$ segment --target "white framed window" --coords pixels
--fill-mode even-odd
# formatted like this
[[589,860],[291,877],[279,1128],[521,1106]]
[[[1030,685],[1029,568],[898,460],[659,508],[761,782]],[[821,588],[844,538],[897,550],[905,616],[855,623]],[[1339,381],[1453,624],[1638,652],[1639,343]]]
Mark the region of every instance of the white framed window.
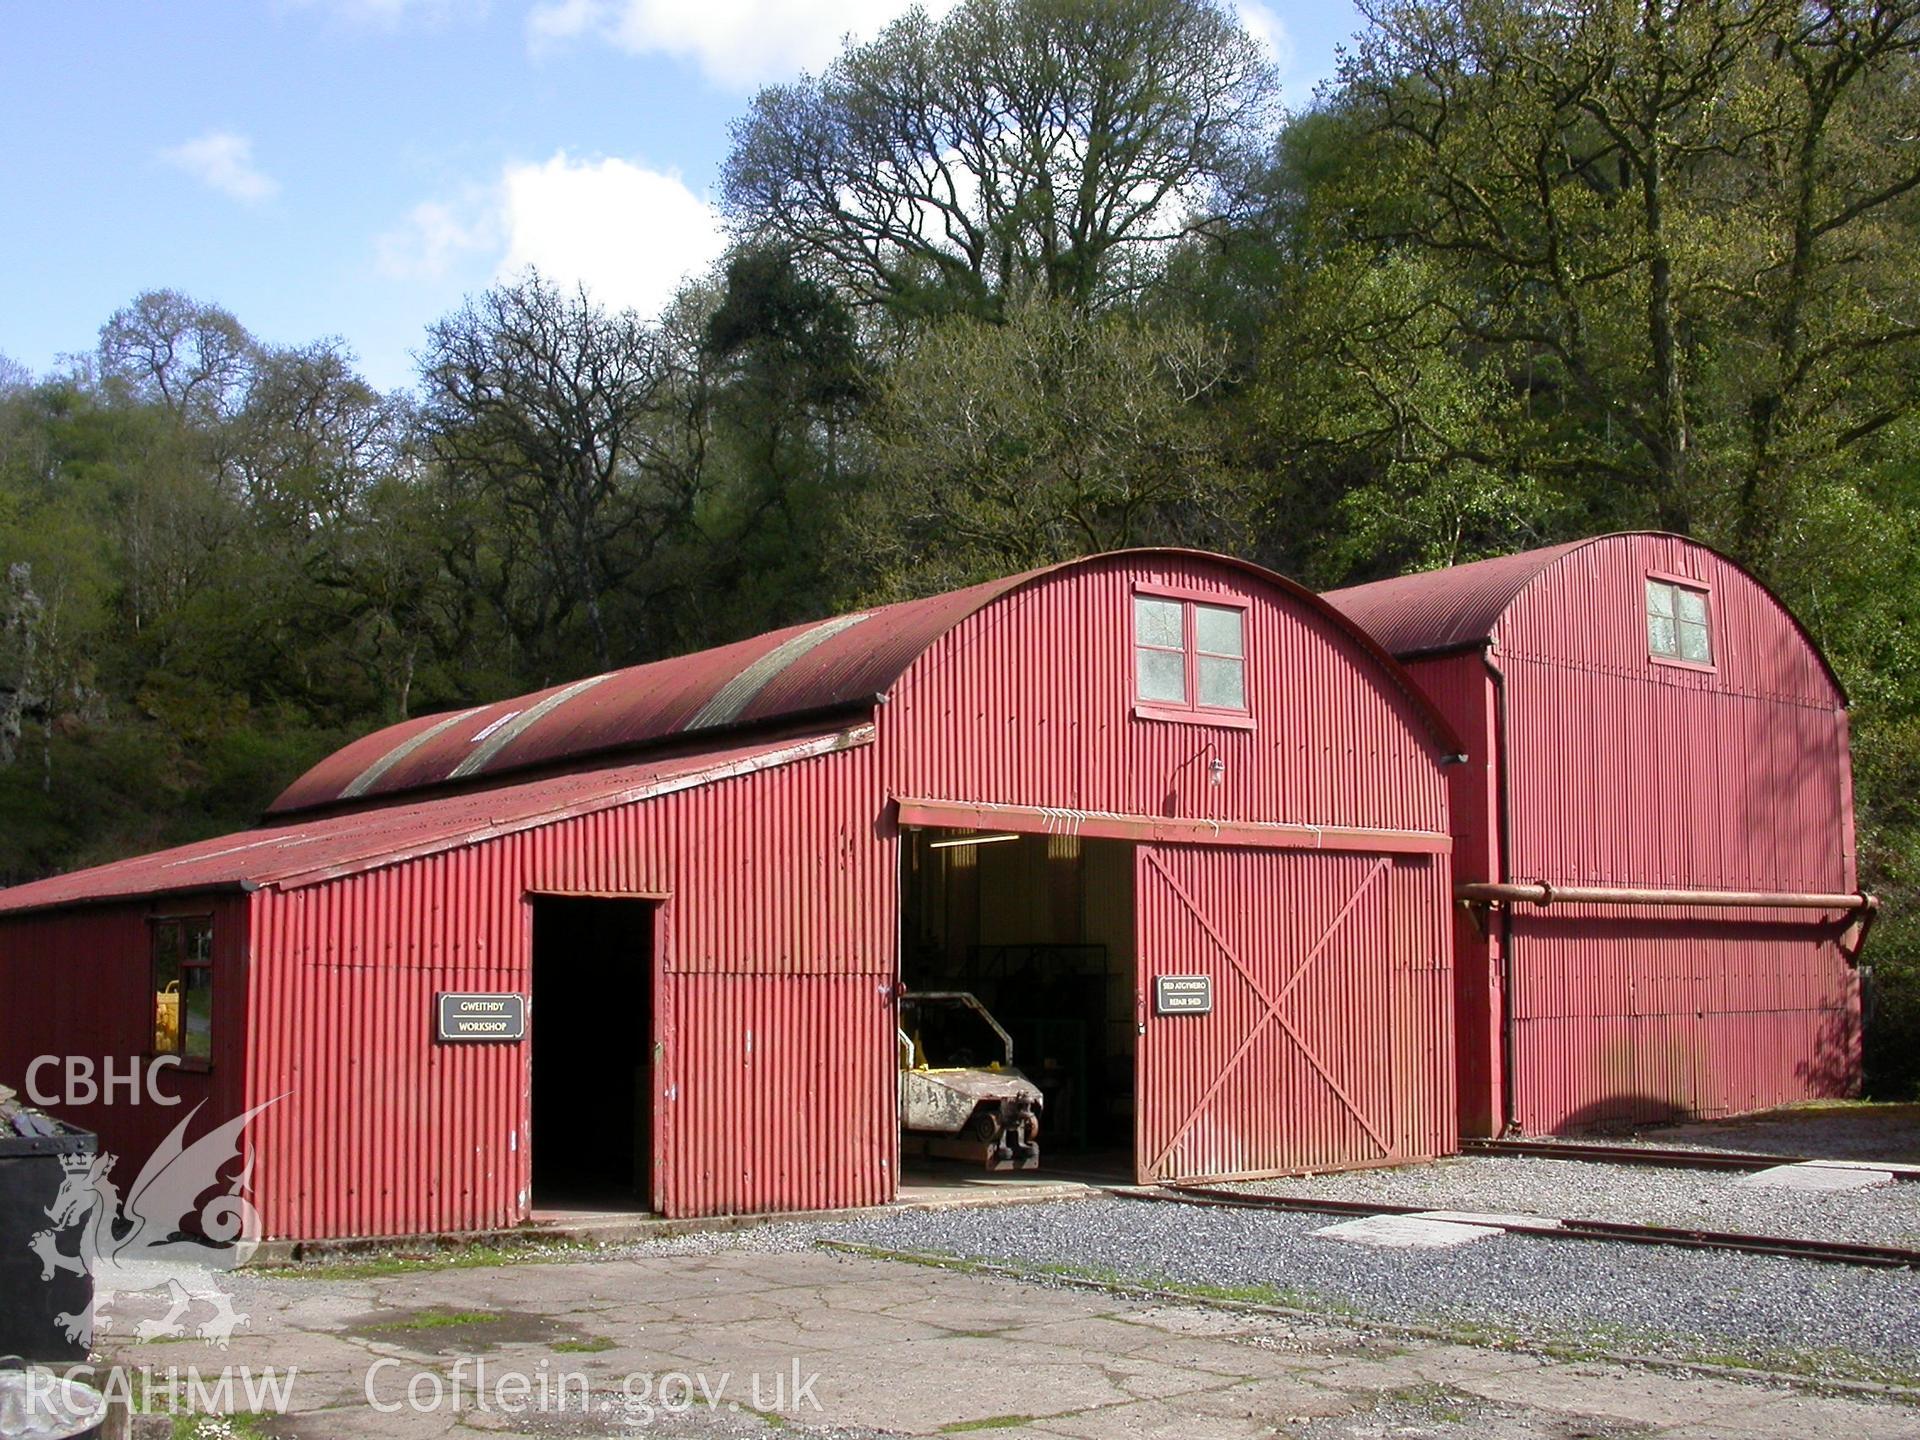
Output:
[[1133,622],[1135,701],[1140,713],[1170,718],[1246,717],[1249,713],[1246,667],[1246,607],[1216,598],[1140,589],[1133,594]]
[[1653,658],[1706,667],[1715,665],[1708,589],[1665,577],[1649,576],[1646,582],[1646,616],[1649,653]]

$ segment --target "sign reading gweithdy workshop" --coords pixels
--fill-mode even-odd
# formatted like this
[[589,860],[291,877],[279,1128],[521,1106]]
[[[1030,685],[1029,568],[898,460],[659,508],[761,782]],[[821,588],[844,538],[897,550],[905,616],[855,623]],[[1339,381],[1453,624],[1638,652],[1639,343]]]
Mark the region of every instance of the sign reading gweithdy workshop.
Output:
[[437,1038],[442,1041],[513,1041],[523,1039],[525,1032],[525,996],[513,993],[442,993],[437,996]]

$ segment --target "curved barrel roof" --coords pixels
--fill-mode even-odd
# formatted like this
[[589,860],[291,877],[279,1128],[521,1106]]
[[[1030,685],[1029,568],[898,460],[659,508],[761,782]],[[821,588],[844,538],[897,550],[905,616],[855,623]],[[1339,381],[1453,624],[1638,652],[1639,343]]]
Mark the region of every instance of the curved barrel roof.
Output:
[[1501,616],[1531,582],[1558,560],[1594,541],[1578,541],[1325,592],[1326,599],[1373,635],[1385,649],[1402,659],[1478,646],[1490,640]]
[[1649,538],[1678,542],[1710,556],[1750,582],[1795,629],[1844,703],[1845,689],[1817,642],[1780,598],[1757,577],[1729,557],[1689,537],[1661,531],[1614,532],[1542,548],[1325,592],[1323,598],[1367,631],[1396,658],[1406,660],[1483,647],[1494,640],[1503,617],[1530,586],[1562,560],[1581,551],[1613,541]]
[[[373,801],[417,791],[489,782],[518,772],[556,767],[647,746],[737,731],[764,730],[875,705],[919,656],[963,618],[1044,576],[1112,557],[1092,556],[947,593],[799,625],[706,651],[618,670],[525,695],[393,725],[352,742],[310,769],[275,799],[269,816]],[[1428,719],[1439,746],[1452,754],[1459,746],[1446,725],[1375,639],[1307,589],[1263,568],[1222,555],[1204,558],[1242,570],[1329,617],[1385,666],[1389,676]],[[1144,557],[1201,552],[1147,550],[1128,552]]]

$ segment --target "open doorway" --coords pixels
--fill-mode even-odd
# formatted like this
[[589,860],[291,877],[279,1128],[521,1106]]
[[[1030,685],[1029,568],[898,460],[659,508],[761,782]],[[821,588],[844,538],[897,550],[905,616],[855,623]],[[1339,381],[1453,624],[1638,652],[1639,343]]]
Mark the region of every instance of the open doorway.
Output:
[[531,1109],[532,1200],[535,1211],[628,1210],[650,1208],[651,1194],[654,902],[646,900],[540,896],[533,899],[533,957],[531,1027]]
[[[909,832],[904,845],[902,979],[906,992],[963,992],[975,997],[1012,1040],[1013,1064],[1038,1087],[1043,1101],[1039,1137],[1041,1176],[1133,1174],[1135,1061],[1137,1030],[1133,844],[1077,837],[927,829]],[[949,1062],[929,1019],[926,1035],[907,1034],[917,1063],[936,1067]],[[928,1148],[906,1133],[903,1160]],[[917,1018],[919,1010],[903,1006],[903,1019]]]

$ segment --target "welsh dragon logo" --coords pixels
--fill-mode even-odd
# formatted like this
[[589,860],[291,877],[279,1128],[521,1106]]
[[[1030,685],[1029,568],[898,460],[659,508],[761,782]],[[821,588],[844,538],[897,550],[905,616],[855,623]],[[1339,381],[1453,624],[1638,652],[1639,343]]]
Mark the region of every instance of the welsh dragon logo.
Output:
[[[110,1154],[63,1156],[64,1180],[46,1213],[53,1226],[34,1235],[28,1245],[41,1259],[43,1281],[61,1272],[92,1275],[96,1300],[90,1312],[55,1317],[69,1341],[89,1345],[112,1321],[95,1318],[120,1295],[165,1291],[172,1306],[162,1318],[140,1322],[135,1333],[140,1341],[184,1337],[183,1319],[197,1301],[213,1311],[192,1333],[223,1348],[247,1317],[237,1312],[214,1276],[245,1262],[258,1246],[262,1230],[259,1214],[246,1197],[253,1163],[242,1154],[241,1135],[248,1122],[276,1101],[270,1101],[223,1124],[189,1145],[184,1136],[201,1105],[188,1114],[151,1156],[124,1198],[111,1176],[117,1157]],[[60,1234],[78,1229],[78,1248],[70,1254],[59,1249]],[[238,1159],[244,1163],[230,1180],[221,1174]],[[188,1220],[197,1220],[190,1235],[182,1230]]]

